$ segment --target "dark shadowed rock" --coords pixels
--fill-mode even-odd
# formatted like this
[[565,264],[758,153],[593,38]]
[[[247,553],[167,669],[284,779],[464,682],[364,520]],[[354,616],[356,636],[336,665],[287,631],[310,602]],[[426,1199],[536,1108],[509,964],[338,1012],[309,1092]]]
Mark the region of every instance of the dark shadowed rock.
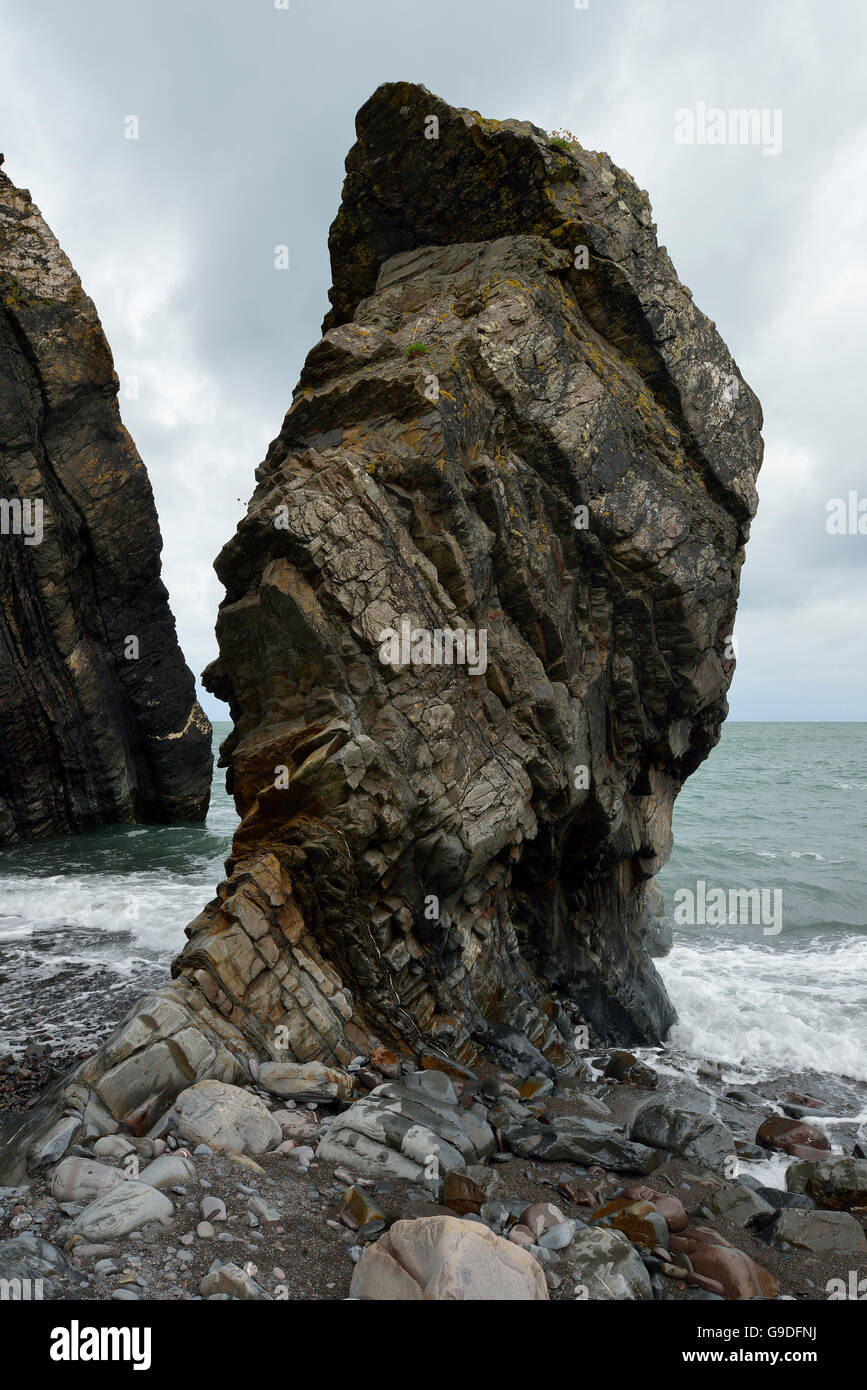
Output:
[[760,1231],[760,1238],[772,1245],[810,1251],[815,1253],[845,1251],[862,1254],[867,1253],[867,1241],[862,1226],[848,1211],[806,1211],[791,1209],[781,1211],[774,1220]]
[[[730,638],[761,453],[760,408],[712,324],[697,310],[656,238],[647,196],[606,156],[556,146],[538,127],[451,108],[419,85],[383,85],[363,108],[330,241],[334,282],[324,338],[311,349],[283,427],[259,469],[247,514],[215,564],[227,592],[218,617],[219,658],[206,672],[207,687],[230,705],[234,727],[221,752],[241,819],[219,894],[190,926],[170,984],[149,999],[78,1077],[81,1089],[141,1132],[191,1079],[243,1080],[255,1060],[318,1060],[338,1068],[381,1043],[428,1066],[467,1067],[487,1051],[527,1076],[577,1069],[573,1028],[584,1022],[616,1045],[660,1040],[676,1017],[646,947],[646,888],[670,854],[673,799],[719,738],[732,671]],[[359,1138],[384,1148],[377,1126],[385,1106],[359,1102],[372,1130]],[[424,139],[427,115],[438,117],[439,139]]]
[[728,1175],[735,1156],[734,1140],[727,1126],[712,1116],[678,1109],[662,1104],[653,1104],[645,1107],[637,1113],[632,1123],[630,1133],[632,1139],[673,1152],[713,1170]]
[[757,1218],[773,1215],[774,1207],[757,1192],[745,1185],[737,1182],[730,1182],[711,1190],[702,1196],[703,1205],[708,1211],[736,1225],[743,1226],[749,1225]]
[[626,1140],[616,1126],[598,1120],[561,1117],[550,1125],[533,1121],[507,1128],[504,1135],[509,1148],[514,1153],[524,1157],[575,1162],[587,1166],[597,1165],[614,1171],[648,1173],[660,1164],[661,1156],[652,1148]]
[[208,807],[212,766],[210,725],[196,701],[193,678],[183,661],[160,572],[161,539],[149,479],[117,410],[118,381],[95,308],[32,200],[0,171],[0,747],[0,843],[81,831],[119,821],[202,820]]
[[575,1277],[582,1289],[582,1297],[591,1300],[653,1300],[653,1291],[649,1277],[638,1253],[622,1232],[601,1227],[578,1226],[570,1247],[564,1252],[574,1267]]
[[814,1161],[805,1161],[792,1164],[786,1172],[786,1184],[789,1191],[811,1197],[819,1208],[833,1210],[867,1210],[867,1160],[838,1155]]
[[830,1143],[826,1135],[814,1125],[809,1125],[800,1120],[779,1116],[770,1116],[761,1123],[756,1134],[756,1142],[759,1147],[768,1150],[776,1150],[801,1156],[800,1150],[813,1150],[823,1154],[830,1153]]

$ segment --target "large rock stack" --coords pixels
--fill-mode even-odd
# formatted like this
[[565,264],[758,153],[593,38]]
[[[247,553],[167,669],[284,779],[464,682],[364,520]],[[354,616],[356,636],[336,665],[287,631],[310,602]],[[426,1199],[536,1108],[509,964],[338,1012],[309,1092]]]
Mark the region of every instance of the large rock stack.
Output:
[[120,821],[202,820],[208,808],[212,764],[209,725],[195,698],[194,680],[183,661],[160,572],[161,539],[148,476],[117,411],[118,378],[93,304],[30,197],[0,172],[0,733],[0,844],[81,831]]
[[378,1039],[432,1062],[444,1054],[466,1064],[486,1052],[524,1073],[574,1067],[572,1037],[579,1021],[613,1042],[660,1040],[674,1017],[645,941],[647,885],[669,855],[674,796],[719,738],[733,666],[730,638],[761,453],[760,408],[712,324],[698,311],[655,238],[648,197],[608,158],[524,124],[451,108],[419,85],[387,84],[360,110],[341,208],[332,230],[333,304],[239,528],[216,562],[226,593],[217,624],[221,655],[205,674],[210,690],[230,703],[234,728],[222,751],[241,820],[219,895],[191,926],[170,987],[143,1006],[81,1076],[87,1095],[141,1131],[193,1077],[246,1075],[263,1056],[342,1064]]

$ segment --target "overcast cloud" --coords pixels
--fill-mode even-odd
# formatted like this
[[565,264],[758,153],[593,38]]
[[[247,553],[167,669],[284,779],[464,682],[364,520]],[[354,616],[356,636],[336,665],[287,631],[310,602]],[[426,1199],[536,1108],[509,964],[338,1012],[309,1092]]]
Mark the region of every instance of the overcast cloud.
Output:
[[[138,399],[121,399],[122,413],[150,473],[164,539],[164,573],[186,658],[197,674],[216,653],[213,626],[222,591],[210,565],[246,508],[256,466],[281,423],[306,353],[318,338],[330,281],[326,233],[336,211],[357,108],[383,80],[418,80],[452,103],[572,132],[587,148],[604,149],[649,192],[662,241],[699,305],[716,323],[764,407],[766,452],[737,625],[739,664],[730,698],[735,719],[865,719],[867,535],[833,536],[826,532],[826,500],[867,495],[865,452],[867,260],[867,7],[842,0],[655,0],[590,0],[587,10],[565,0],[289,0],[285,11],[269,0],[0,0],[0,144],[11,179],[30,190],[97,305],[122,380],[137,377]],[[709,106],[781,109],[782,150],[766,156],[760,146],[679,145],[674,141],[675,111]],[[274,270],[274,246],[290,246],[290,270]],[[140,139],[124,139],[125,117],[140,120]],[[225,718],[225,707],[203,693],[208,714]]]

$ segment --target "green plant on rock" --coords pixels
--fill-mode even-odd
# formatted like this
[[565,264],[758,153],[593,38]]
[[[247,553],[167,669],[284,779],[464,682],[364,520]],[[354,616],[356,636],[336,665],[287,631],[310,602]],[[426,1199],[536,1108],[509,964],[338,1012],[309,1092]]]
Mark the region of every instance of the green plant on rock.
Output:
[[429,354],[431,350],[428,346],[420,342],[413,342],[408,345],[405,350],[405,357],[410,361],[414,356]]
[[569,153],[573,147],[581,148],[580,143],[574,135],[566,129],[553,131],[549,139],[549,144],[566,153]]

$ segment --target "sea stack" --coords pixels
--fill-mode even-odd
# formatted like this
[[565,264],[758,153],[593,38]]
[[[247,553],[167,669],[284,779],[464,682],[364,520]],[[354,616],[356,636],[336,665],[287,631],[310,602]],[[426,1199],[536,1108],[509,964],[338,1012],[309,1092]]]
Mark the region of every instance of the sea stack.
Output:
[[160,570],[161,539],[149,478],[118,413],[118,376],[94,306],[29,194],[0,172],[0,697],[0,844],[78,832],[121,821],[203,821],[208,805],[212,764],[210,726],[196,700],[193,676],[184,663]]
[[119,1121],[143,1134],[192,1080],[251,1081],[265,1059],[341,1064],[383,1042],[428,1067],[494,1058],[516,1073],[577,1069],[576,1037],[645,1044],[662,1039],[675,1016],[650,956],[651,883],[670,852],[672,805],[681,786],[714,746],[727,711],[736,597],[762,451],[760,404],[657,242],[647,195],[608,158],[524,123],[453,108],[417,84],[381,86],[360,111],[340,209],[330,237],[334,286],[323,338],[310,351],[290,410],[261,467],[247,513],[215,565],[227,592],[218,618],[219,656],[206,673],[207,687],[229,703],[234,727],[222,751],[241,821],[218,895],[190,926],[170,984],[148,998],[67,1087],[67,1123],[43,1142],[39,1164],[84,1123],[92,1131]]

